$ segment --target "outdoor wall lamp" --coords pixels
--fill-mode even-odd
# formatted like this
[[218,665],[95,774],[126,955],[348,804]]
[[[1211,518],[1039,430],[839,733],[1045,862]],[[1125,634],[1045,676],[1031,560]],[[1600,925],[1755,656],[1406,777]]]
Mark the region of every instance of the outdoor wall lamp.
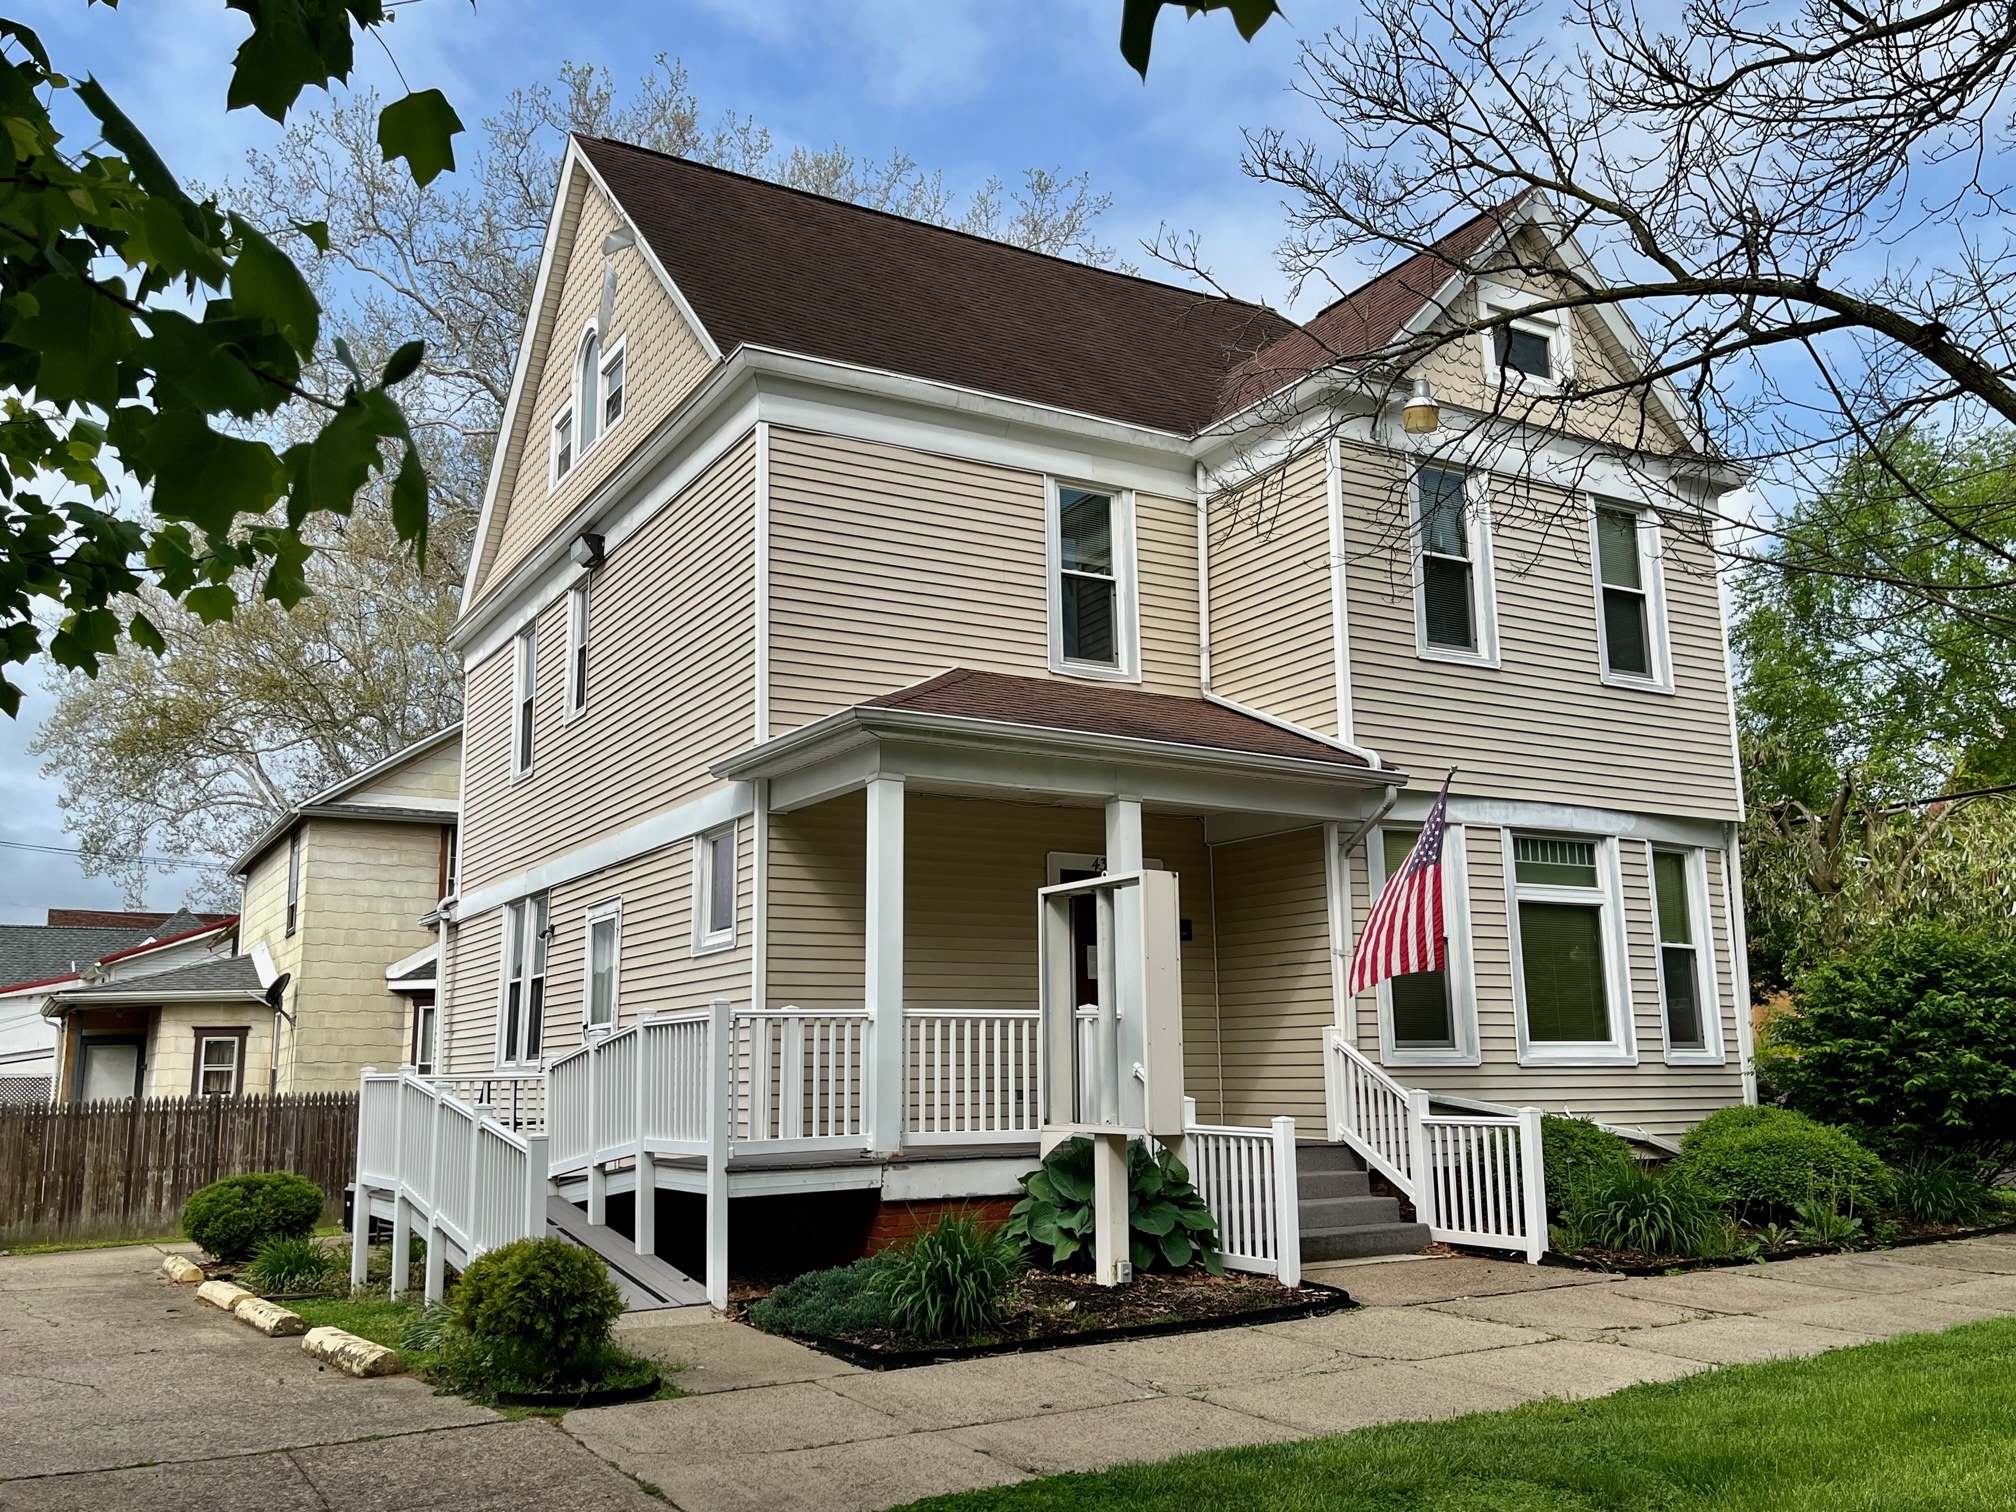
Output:
[[1439,403],[1433,393],[1428,378],[1416,378],[1413,385],[1413,391],[1403,410],[1403,426],[1406,433],[1419,435],[1433,433],[1440,425]]

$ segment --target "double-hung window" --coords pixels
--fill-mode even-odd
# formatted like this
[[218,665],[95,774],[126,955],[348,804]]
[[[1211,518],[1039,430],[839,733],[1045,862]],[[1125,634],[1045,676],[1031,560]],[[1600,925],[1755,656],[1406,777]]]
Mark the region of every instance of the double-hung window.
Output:
[[624,343],[619,337],[602,360],[601,381],[602,428],[604,432],[613,429],[624,413],[626,398],[626,365]]
[[284,936],[291,937],[296,933],[298,926],[302,863],[301,850],[301,830],[297,827],[290,834],[287,867]]
[[733,947],[736,939],[737,856],[737,830],[733,825],[696,837],[694,857],[694,953]]
[[584,1007],[585,1025],[590,1030],[614,1029],[618,1016],[621,907],[620,902],[597,906],[588,916],[587,957],[587,989]]
[[566,705],[565,721],[570,722],[586,710],[588,695],[590,604],[590,584],[585,578],[569,592],[567,625],[568,641]]
[[574,411],[571,405],[564,407],[554,421],[551,436],[551,481],[555,486],[571,472],[575,459],[575,442]]
[[1720,1060],[1720,1038],[1717,1021],[1717,988],[1705,936],[1705,858],[1699,850],[1650,850],[1657,941],[1659,978],[1668,1059],[1681,1061]]
[[540,1058],[543,1044],[543,1018],[549,925],[547,894],[537,894],[509,905],[505,911],[505,982],[500,1018],[499,1064],[504,1065],[532,1064]]
[[1593,522],[1602,672],[1604,681],[1665,689],[1671,687],[1665,630],[1663,597],[1656,546],[1656,525],[1639,511],[1627,506],[1605,503],[1595,506]]
[[248,1032],[243,1030],[197,1030],[196,1096],[236,1097],[241,1091],[243,1083],[243,1063]]
[[1523,1061],[1628,1062],[1635,1058],[1629,1015],[1628,982],[1623,962],[1621,922],[1615,877],[1614,840],[1514,834],[1507,843],[1521,1055]]
[[[1475,1064],[1477,1055],[1469,950],[1463,827],[1454,825],[1446,831],[1443,854],[1445,969],[1394,976],[1377,989],[1381,1016],[1381,1055],[1387,1064]],[[1415,828],[1387,826],[1378,830],[1376,844],[1367,854],[1375,870],[1371,878],[1373,897],[1404,870],[1420,832]]]
[[1487,518],[1476,495],[1476,481],[1471,474],[1454,468],[1425,465],[1417,469],[1414,479],[1414,534],[1416,550],[1417,649],[1423,656],[1496,664],[1495,612],[1493,607]]
[[579,358],[577,374],[577,405],[579,416],[579,446],[581,455],[585,457],[594,445],[600,433],[602,417],[600,386],[601,374],[601,347],[598,335],[592,329],[584,339]]
[[532,770],[534,758],[534,736],[537,658],[537,637],[535,628],[527,628],[516,641],[512,770],[514,777],[522,777]]
[[1051,600],[1051,663],[1054,670],[1096,677],[1133,678],[1136,664],[1132,562],[1131,495],[1054,482],[1049,507],[1049,549],[1052,571]]

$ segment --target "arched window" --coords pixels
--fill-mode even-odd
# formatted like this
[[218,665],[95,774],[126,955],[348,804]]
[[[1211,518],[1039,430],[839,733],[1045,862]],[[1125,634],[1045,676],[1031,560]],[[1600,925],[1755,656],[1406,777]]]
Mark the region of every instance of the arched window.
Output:
[[579,402],[576,409],[579,419],[579,447],[584,454],[593,444],[600,430],[601,408],[599,395],[601,350],[598,336],[592,329],[584,341],[578,370]]

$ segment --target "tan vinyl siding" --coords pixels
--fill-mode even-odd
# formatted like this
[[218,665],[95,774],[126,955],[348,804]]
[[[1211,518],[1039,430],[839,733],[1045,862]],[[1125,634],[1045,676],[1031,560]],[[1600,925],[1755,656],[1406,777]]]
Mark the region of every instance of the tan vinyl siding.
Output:
[[[249,954],[256,945],[265,943],[276,971],[290,974],[297,982],[302,980],[301,963],[302,937],[298,931],[290,937],[285,930],[289,843],[284,836],[248,868],[241,898],[239,950]],[[385,965],[398,958],[396,954],[387,956]]]
[[865,874],[865,795],[857,791],[802,809],[770,816],[767,1006],[860,1006],[864,1000]]
[[1492,668],[1421,658],[1416,651],[1415,608],[1406,540],[1404,459],[1366,447],[1342,448],[1349,565],[1349,612],[1355,735],[1391,763],[1422,778],[1457,765],[1459,793],[1724,819],[1738,816],[1732,741],[1712,557],[1671,529],[1665,533],[1664,578],[1676,692],[1668,694],[1603,684],[1593,582],[1582,507],[1564,499],[1553,521],[1538,520],[1530,509],[1494,521],[1492,541],[1501,666]]
[[394,767],[364,786],[344,794],[340,801],[347,803],[378,803],[396,806],[405,799],[454,800],[459,794],[461,756],[460,739],[447,739],[435,748]]
[[[1050,676],[1044,475],[876,443],[778,427],[771,431],[770,538],[771,729],[778,733],[954,667],[1029,676]],[[1198,691],[1194,505],[1141,494],[1135,504],[1144,688],[1194,697]]]
[[528,335],[531,348],[527,377],[509,436],[489,533],[482,543],[474,597],[479,598],[536,548],[703,379],[712,365],[702,344],[637,249],[616,254],[618,289],[606,349],[620,338],[625,342],[625,413],[557,487],[550,487],[550,427],[573,396],[574,369],[583,335],[597,315],[603,279],[602,239],[619,222],[609,202],[581,176],[575,177],[563,212],[547,296]]
[[443,1073],[468,1074],[494,1068],[497,1057],[497,1019],[502,963],[503,910],[496,908],[451,930],[445,1006],[440,1022],[440,1060]]
[[[1712,944],[1715,951],[1725,1064],[1667,1066],[1653,942],[1650,884],[1644,843],[1627,837],[1618,844],[1638,1064],[1615,1066],[1520,1066],[1518,1059],[1502,830],[1491,826],[1465,826],[1472,950],[1475,969],[1480,1065],[1476,1067],[1395,1066],[1389,1070],[1403,1084],[1515,1105],[1536,1105],[1675,1138],[1716,1108],[1743,1101],[1729,961],[1728,920],[1719,902],[1721,853],[1709,852]],[[1357,1001],[1356,1041],[1365,1055],[1379,1059],[1377,998],[1367,993]],[[1361,925],[1367,906],[1362,845],[1352,855],[1353,919]]]
[[1334,1022],[1322,829],[1314,828],[1211,848],[1218,947],[1218,998],[1224,1073],[1223,1117],[1237,1124],[1258,1124],[1278,1115],[1294,1117],[1303,1138],[1317,1138],[1324,1127],[1323,1035]]
[[1217,496],[1210,503],[1211,668],[1213,692],[1329,735],[1340,733],[1334,665],[1327,495],[1323,452],[1320,447],[1304,453],[1245,488]]
[[265,1096],[271,1085],[273,1013],[262,1006],[242,1001],[215,1004],[175,1003],[158,1008],[147,1048],[146,1093],[149,1097],[187,1098],[192,1093],[197,1029],[247,1029],[239,1087],[244,1094]]
[[516,647],[506,644],[470,671],[466,693],[462,888],[465,893],[716,787],[708,767],[751,742],[754,717],[753,439],[744,439],[639,532],[616,546],[592,583],[588,708],[572,722],[564,722],[567,602],[564,596],[544,607],[537,624],[537,686],[533,769],[521,780],[511,776]]

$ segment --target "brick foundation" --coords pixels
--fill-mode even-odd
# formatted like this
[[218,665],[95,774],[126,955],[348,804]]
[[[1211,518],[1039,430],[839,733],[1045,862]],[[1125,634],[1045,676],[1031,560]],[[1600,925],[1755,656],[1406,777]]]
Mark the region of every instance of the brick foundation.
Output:
[[866,1244],[866,1253],[872,1254],[907,1241],[935,1226],[942,1215],[968,1216],[988,1225],[1007,1223],[1018,1197],[991,1197],[882,1202],[870,1227]]

